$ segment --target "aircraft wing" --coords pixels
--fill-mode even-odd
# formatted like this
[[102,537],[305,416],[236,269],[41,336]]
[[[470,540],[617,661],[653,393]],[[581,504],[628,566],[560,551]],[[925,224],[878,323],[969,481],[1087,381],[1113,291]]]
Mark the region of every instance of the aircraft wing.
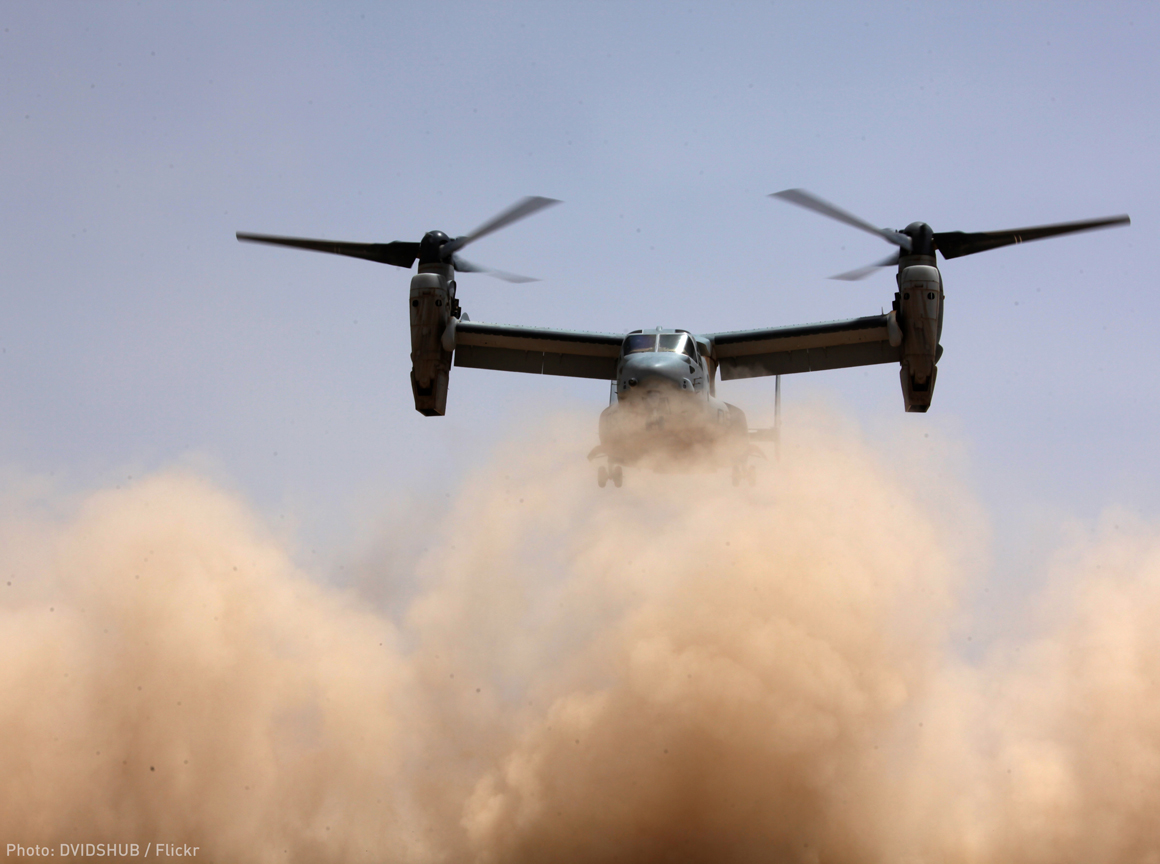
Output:
[[619,334],[572,331],[490,324],[470,321],[453,322],[451,341],[454,345],[454,362],[456,366],[610,380],[615,378],[618,358],[624,336]]
[[848,320],[786,327],[707,334],[723,380],[763,376],[897,362],[902,360],[901,347],[891,345],[888,330],[889,314]]

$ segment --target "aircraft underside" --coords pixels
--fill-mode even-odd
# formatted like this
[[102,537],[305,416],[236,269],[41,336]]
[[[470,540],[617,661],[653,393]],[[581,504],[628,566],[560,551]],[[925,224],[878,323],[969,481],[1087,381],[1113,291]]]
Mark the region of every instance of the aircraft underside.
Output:
[[598,474],[598,480],[606,476],[615,481],[622,476],[621,466],[635,467],[662,473],[687,473],[712,472],[724,467],[732,467],[735,481],[744,477],[752,482],[754,475],[749,458],[765,455],[751,443],[745,415],[739,408],[697,393],[678,394],[645,394],[638,404],[619,402],[608,407],[601,415],[599,428],[600,444],[588,457],[593,460],[602,460],[606,474]]

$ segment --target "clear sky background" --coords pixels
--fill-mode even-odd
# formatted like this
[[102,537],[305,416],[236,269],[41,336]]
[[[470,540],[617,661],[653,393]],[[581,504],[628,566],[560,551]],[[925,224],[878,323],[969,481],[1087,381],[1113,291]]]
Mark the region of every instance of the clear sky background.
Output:
[[[368,262],[236,243],[235,230],[365,241],[417,240],[431,228],[462,234],[525,194],[566,202],[472,246],[469,259],[543,280],[515,286],[470,273],[459,278],[461,303],[474,320],[612,331],[664,325],[706,332],[877,314],[893,297],[891,270],[853,285],[825,278],[888,255],[885,243],[765,196],[801,185],[884,227],[925,220],[937,230],[986,230],[1129,213],[1132,227],[1055,239],[945,262],[945,351],[931,413],[905,416],[895,365],[785,378],[786,424],[799,404],[823,399],[860,422],[867,435],[916,440],[919,429],[959,448],[956,465],[994,522],[996,575],[1016,577],[1067,519],[1091,520],[1110,506],[1154,517],[1160,509],[1157,245],[1160,8],[1152,3],[206,3],[7,3],[0,11],[0,214],[0,464],[9,485],[45,479],[54,490],[84,490],[176,464],[192,464],[229,484],[330,567],[401,505],[454,490],[458,477],[544,412],[575,411],[595,428],[609,388],[600,382],[453,369],[447,417],[423,418],[414,411],[409,383],[408,272]],[[759,419],[771,412],[773,380],[723,383],[717,392]]]

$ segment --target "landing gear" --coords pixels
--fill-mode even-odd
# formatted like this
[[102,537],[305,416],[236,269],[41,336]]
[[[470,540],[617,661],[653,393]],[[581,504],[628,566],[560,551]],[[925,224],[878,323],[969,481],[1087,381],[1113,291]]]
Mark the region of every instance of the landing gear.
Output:
[[597,468],[597,483],[600,488],[605,488],[607,482],[611,479],[615,487],[620,488],[623,482],[623,473],[622,466],[617,463],[609,467],[602,465]]

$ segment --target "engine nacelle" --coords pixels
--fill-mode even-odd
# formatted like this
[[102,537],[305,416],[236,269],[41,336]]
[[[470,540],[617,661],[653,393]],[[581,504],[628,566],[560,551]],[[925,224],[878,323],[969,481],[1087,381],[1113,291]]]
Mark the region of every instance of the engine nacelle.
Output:
[[443,347],[442,336],[451,318],[458,311],[455,299],[455,283],[452,269],[445,265],[420,265],[420,272],[412,278],[409,297],[412,365],[411,379],[416,410],[428,417],[445,415],[447,392],[453,353]]
[[913,265],[903,269],[899,276],[899,291],[896,299],[898,324],[902,332],[902,356],[900,374],[906,412],[926,412],[930,406],[937,374],[937,361],[942,352],[939,344],[943,315],[943,294],[940,275],[937,267],[926,265]]

